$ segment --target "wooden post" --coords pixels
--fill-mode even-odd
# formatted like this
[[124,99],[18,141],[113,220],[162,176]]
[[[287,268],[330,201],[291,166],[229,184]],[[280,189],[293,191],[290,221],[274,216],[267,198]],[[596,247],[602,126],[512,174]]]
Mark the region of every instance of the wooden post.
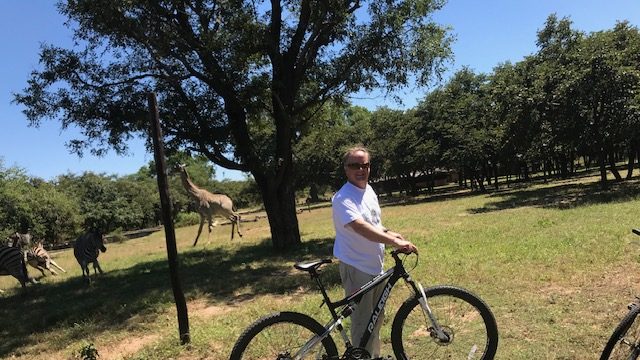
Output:
[[157,180],[161,203],[162,215],[165,231],[166,243],[170,276],[177,312],[179,328],[179,336],[182,345],[190,343],[190,338],[187,307],[186,302],[178,274],[177,249],[175,231],[171,215],[172,211],[168,185],[166,164],[157,104],[155,93],[149,93],[148,100],[151,122],[151,131],[154,148],[154,157],[156,166]]

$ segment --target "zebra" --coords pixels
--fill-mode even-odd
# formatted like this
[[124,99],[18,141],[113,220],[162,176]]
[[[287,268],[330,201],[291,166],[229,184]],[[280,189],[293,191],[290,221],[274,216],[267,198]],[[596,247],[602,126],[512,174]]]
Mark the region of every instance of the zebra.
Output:
[[50,265],[53,265],[63,272],[67,272],[62,268],[54,261],[53,261],[48,253],[44,248],[40,241],[33,246],[31,245],[33,236],[28,233],[23,234],[16,232],[9,237],[12,246],[21,250],[23,254],[24,261],[31,266],[37,269],[45,276],[44,268],[48,270],[54,275],[58,274],[52,269]]
[[97,275],[98,271],[102,274],[103,272],[97,259],[99,255],[99,251],[106,252],[106,248],[104,245],[104,236],[96,232],[87,232],[75,240],[74,247],[74,254],[82,270],[83,278],[89,283],[91,283],[90,273],[89,271],[88,264],[93,262],[94,273]]
[[66,273],[66,271],[55,262],[44,248],[42,242],[38,242],[35,246],[28,248],[25,253],[27,261],[29,265],[39,270],[45,276],[44,268],[48,270],[54,275],[58,274],[52,269],[50,265],[57,267],[61,271]]
[[23,288],[25,287],[27,282],[36,283],[35,279],[29,278],[23,254],[18,248],[0,245],[0,275],[10,275],[16,278],[20,283]]

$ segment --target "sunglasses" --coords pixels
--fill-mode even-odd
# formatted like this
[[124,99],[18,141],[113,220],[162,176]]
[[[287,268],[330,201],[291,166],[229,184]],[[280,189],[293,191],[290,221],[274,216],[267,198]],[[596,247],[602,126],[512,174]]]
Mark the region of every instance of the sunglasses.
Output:
[[352,170],[360,170],[365,169],[365,170],[370,168],[370,163],[348,163],[350,164],[346,164],[346,167]]

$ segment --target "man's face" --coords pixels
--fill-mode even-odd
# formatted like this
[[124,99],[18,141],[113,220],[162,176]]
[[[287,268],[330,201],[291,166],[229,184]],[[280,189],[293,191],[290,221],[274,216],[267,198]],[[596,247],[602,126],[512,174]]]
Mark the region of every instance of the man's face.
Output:
[[344,167],[347,178],[349,182],[358,187],[364,189],[367,185],[370,172],[369,160],[369,156],[366,152],[362,151],[356,151],[351,154],[348,158],[346,163]]

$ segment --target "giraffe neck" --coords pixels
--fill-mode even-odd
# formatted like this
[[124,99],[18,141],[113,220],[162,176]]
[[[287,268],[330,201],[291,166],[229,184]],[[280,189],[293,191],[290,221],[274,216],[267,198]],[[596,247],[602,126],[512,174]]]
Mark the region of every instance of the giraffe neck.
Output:
[[198,198],[201,191],[201,189],[194,184],[191,180],[189,176],[186,172],[187,171],[183,169],[181,173],[181,177],[182,183],[188,194],[193,197],[197,199]]

